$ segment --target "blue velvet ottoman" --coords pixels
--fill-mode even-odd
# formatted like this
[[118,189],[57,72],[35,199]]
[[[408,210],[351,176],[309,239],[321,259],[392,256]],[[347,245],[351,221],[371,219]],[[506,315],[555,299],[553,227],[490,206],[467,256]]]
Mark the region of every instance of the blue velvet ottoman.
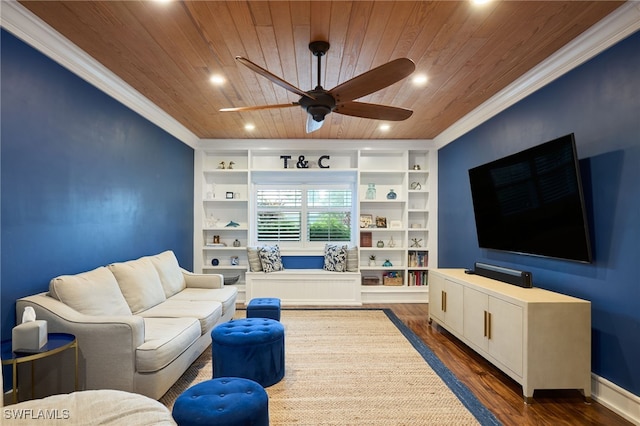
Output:
[[211,425],[228,426],[269,426],[268,396],[263,387],[251,380],[233,377],[225,377],[210,380],[197,384],[183,392],[175,401],[172,412],[173,418],[179,426],[207,426]]
[[264,387],[268,387],[277,383],[284,377],[285,364],[284,328],[281,323],[273,319],[261,318],[247,318],[230,321],[217,326],[211,331],[212,343],[212,354],[213,378],[224,377],[240,377],[249,379],[257,382]]
[[280,321],[281,311],[281,300],[278,298],[253,298],[247,306],[247,312],[246,314],[247,318],[268,318]]

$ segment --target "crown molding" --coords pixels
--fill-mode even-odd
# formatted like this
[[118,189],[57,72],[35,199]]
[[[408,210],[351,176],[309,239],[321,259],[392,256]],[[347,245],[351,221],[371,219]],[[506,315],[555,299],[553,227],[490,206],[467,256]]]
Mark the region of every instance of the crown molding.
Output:
[[0,6],[0,21],[3,28],[89,83],[161,128],[187,145],[195,149],[199,138],[180,123],[116,75],[47,24],[27,9],[14,0],[7,1],[2,0]]
[[624,4],[569,43],[475,109],[434,138],[435,146],[439,149],[470,131],[509,107],[560,77],[640,29],[640,1],[631,1]]

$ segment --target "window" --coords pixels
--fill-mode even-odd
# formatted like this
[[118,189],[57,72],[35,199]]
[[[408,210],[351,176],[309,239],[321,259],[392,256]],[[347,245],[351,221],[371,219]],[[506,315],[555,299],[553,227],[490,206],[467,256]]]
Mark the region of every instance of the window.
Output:
[[277,242],[292,247],[306,247],[323,246],[327,242],[351,242],[352,226],[351,219],[354,215],[354,191],[351,184],[315,184],[311,185],[256,185],[255,195],[256,229],[256,238],[258,243],[273,243]]

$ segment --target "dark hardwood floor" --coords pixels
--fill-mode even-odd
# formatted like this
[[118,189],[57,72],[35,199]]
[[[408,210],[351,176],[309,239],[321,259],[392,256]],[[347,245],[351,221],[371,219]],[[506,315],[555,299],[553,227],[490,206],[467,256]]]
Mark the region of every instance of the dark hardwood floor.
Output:
[[581,393],[577,391],[535,391],[533,404],[525,404],[522,395],[522,387],[438,325],[428,325],[428,304],[375,304],[364,307],[390,308],[444,363],[504,425],[604,425],[611,426],[632,424],[602,405],[592,400],[590,404],[585,403]]

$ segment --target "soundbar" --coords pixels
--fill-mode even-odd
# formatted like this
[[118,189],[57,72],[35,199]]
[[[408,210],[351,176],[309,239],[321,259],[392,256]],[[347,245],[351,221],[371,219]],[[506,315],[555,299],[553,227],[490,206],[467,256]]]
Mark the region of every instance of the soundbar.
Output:
[[474,265],[474,274],[515,285],[525,288],[529,288],[533,287],[532,278],[532,272],[523,271],[501,267],[499,266],[476,262]]

